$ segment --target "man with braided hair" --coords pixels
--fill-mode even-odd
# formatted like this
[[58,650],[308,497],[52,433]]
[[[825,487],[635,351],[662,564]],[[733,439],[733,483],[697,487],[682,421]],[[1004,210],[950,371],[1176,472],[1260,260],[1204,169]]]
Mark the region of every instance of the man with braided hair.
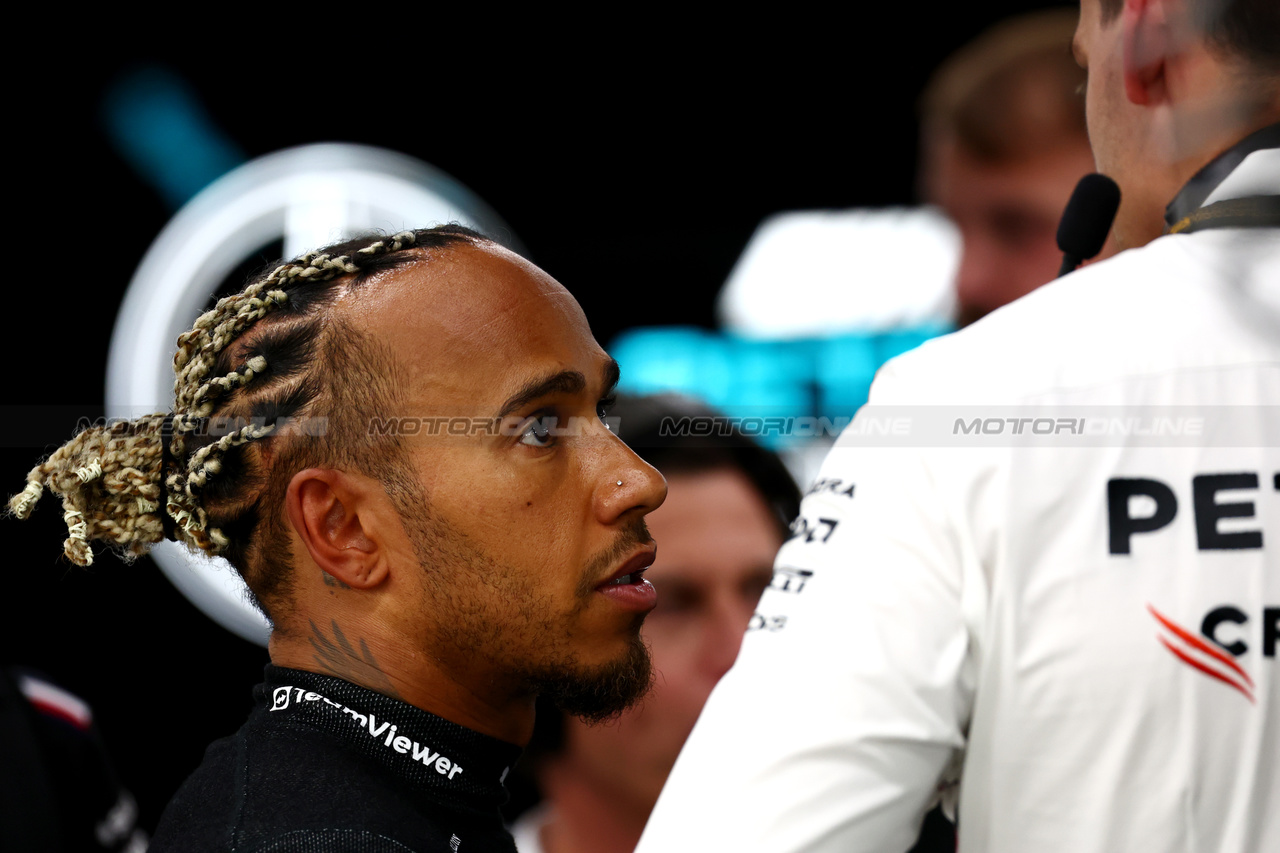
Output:
[[11,508],[25,518],[46,487],[61,496],[69,529],[66,556],[87,565],[95,538],[137,555],[164,536],[230,559],[273,624],[268,671],[249,720],[235,736],[215,743],[165,812],[151,849],[193,851],[514,850],[498,813],[506,774],[532,732],[535,697],[549,694],[571,713],[594,719],[612,715],[645,693],[651,676],[638,627],[656,599],[643,574],[656,553],[643,518],[665,498],[664,480],[609,431],[602,418],[618,369],[593,339],[580,307],[564,288],[529,262],[467,229],[448,226],[330,247],[285,264],[204,314],[178,342],[174,411],[82,433],[33,470]]

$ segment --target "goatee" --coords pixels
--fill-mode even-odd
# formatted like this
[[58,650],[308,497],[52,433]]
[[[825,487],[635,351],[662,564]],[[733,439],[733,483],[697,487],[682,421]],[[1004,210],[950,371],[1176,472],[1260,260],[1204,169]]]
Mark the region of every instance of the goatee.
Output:
[[598,668],[586,671],[569,667],[530,675],[528,679],[530,686],[540,695],[550,700],[564,713],[578,717],[588,723],[599,723],[617,716],[647,694],[653,683],[652,666],[648,649],[639,635],[638,630],[632,637],[625,656]]

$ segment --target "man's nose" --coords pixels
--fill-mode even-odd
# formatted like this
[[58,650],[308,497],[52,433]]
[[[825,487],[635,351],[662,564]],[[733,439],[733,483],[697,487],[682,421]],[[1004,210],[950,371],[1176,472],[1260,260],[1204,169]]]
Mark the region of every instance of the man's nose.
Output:
[[633,512],[644,515],[658,508],[666,498],[667,490],[666,481],[658,471],[639,457],[619,439],[612,437],[615,446],[597,476],[603,479],[596,487],[598,519],[603,523],[611,524],[627,513]]

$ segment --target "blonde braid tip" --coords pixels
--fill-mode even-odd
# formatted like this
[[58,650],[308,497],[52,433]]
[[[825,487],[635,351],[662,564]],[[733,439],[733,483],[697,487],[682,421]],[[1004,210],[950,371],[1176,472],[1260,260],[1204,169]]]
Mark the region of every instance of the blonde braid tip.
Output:
[[29,480],[22,492],[11,499],[9,505],[12,512],[19,519],[27,519],[43,492],[43,484],[37,480]]
[[75,471],[75,475],[83,485],[102,476],[102,468],[99,460],[95,459],[90,464]]
[[64,514],[64,520],[67,524],[69,533],[69,539],[81,542],[86,542],[87,524],[83,519],[82,512],[75,510],[67,510]]

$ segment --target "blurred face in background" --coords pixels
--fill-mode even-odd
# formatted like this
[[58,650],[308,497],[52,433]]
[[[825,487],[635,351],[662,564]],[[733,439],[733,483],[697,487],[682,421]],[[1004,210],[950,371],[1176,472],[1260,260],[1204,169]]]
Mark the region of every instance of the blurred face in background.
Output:
[[924,200],[941,208],[957,226],[962,237],[961,258],[955,284],[958,324],[965,325],[1055,279],[1063,257],[1056,245],[1056,228],[1077,181],[1095,169],[1086,129],[1083,95],[1085,75],[1070,54],[1078,22],[1075,9],[1058,8],[1033,11],[998,22],[955,52],[935,70],[921,97],[921,154],[920,191]]
[[646,575],[658,589],[659,604],[646,621],[641,633],[650,647],[656,679],[654,688],[642,702],[615,721],[591,727],[572,719],[567,725],[564,758],[622,808],[650,811],[680,750],[713,687],[733,663],[759,597],[771,580],[773,559],[783,540],[774,516],[747,477],[733,468],[669,475],[667,502],[646,518],[658,548],[657,560]]
[[1055,279],[1063,256],[1056,244],[1056,231],[1061,215],[1078,179],[1093,170],[1093,157],[1086,139],[1076,137],[1018,160],[988,160],[977,157],[956,140],[945,137],[932,142],[927,153],[925,191],[928,201],[938,206],[958,227],[962,242],[961,258],[955,284],[959,325],[965,325]]

